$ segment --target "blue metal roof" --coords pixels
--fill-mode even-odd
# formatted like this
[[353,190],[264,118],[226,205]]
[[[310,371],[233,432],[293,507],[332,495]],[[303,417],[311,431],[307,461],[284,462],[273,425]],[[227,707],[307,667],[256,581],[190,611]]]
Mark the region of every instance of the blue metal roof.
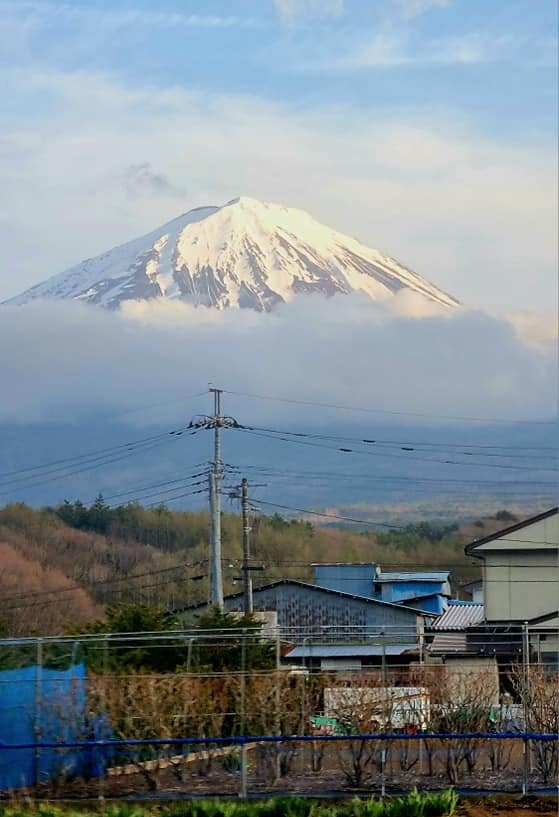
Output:
[[447,580],[450,574],[450,571],[438,572],[400,572],[382,571],[377,574],[376,581],[379,582],[416,581],[424,581],[428,582],[433,581],[438,581],[443,582]]
[[418,648],[416,643],[409,643],[407,644],[391,645],[387,645],[383,648],[377,644],[365,645],[367,644],[345,645],[321,645],[321,644],[296,647],[284,656],[287,658],[338,658],[364,656],[398,656],[410,651],[416,651]]

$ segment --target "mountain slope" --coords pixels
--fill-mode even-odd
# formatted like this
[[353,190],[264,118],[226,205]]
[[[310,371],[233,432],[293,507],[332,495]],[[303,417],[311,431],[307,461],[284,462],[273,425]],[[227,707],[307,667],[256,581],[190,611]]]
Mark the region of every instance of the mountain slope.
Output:
[[300,293],[319,293],[326,296],[362,291],[373,300],[382,300],[403,289],[411,289],[444,306],[457,306],[456,300],[395,260],[319,223],[302,211],[241,196],[221,207],[196,208],[142,237],[88,260],[33,287],[6,303],[23,304],[37,298],[71,298],[116,309],[122,301],[163,297],[223,309],[229,307],[246,307],[268,312],[278,303],[287,302]]

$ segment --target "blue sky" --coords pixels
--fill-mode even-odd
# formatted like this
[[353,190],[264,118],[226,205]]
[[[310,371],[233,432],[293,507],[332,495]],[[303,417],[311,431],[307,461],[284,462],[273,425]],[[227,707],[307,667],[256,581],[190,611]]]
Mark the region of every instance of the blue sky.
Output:
[[204,0],[111,0],[0,0],[1,67],[7,91],[1,103],[0,172],[6,201],[0,221],[0,239],[6,249],[0,276],[0,298],[10,296],[75,262],[149,230],[190,207],[247,194],[307,209],[317,218],[395,256],[466,302],[498,310],[551,308],[556,292],[555,176],[556,102],[556,0]]

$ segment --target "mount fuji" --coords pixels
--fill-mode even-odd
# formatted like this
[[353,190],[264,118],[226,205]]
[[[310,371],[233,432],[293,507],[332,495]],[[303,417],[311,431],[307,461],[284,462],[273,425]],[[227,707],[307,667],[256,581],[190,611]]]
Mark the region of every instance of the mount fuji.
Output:
[[24,304],[36,299],[73,299],[115,309],[124,301],[160,298],[184,300],[193,304],[220,309],[236,307],[267,311],[301,293],[318,293],[325,296],[363,292],[375,301],[384,300],[404,289],[412,290],[445,307],[458,307],[458,301],[394,259],[353,239],[319,223],[304,211],[240,196],[224,205],[195,208],[149,233],[81,263],[36,285],[5,303]]

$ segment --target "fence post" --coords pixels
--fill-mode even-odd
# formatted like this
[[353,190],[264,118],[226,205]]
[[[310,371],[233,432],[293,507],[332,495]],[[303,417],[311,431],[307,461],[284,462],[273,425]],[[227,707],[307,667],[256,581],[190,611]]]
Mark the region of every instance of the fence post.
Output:
[[[531,728],[531,724],[529,716],[529,711],[526,699],[530,683],[530,646],[529,627],[528,622],[524,622],[522,630],[523,678],[524,678],[523,689],[523,703],[524,733],[528,732]],[[528,794],[529,784],[529,776],[531,769],[530,742],[529,739],[523,739],[523,765],[524,769],[523,790],[523,795]]]
[[[37,638],[36,647],[35,695],[34,708],[34,738],[36,744],[40,743],[42,736],[41,718],[42,702],[43,661],[43,642],[41,638]],[[36,786],[40,783],[40,776],[41,750],[37,745],[34,750],[34,782]]]
[[525,736],[523,739],[523,778],[522,793],[524,797],[528,794],[529,786],[529,741]]
[[241,743],[241,770],[240,793],[240,799],[247,799],[248,787],[247,783],[248,773],[248,767],[247,750],[245,737],[246,725],[246,717],[245,713],[246,699],[246,631],[244,628],[242,632],[241,657],[241,677],[240,681],[241,685],[241,706],[240,721]]
[[[103,681],[102,680],[103,698],[103,717],[105,722],[109,723],[108,710],[108,692],[109,656],[109,635],[105,634],[103,640],[102,665]],[[106,751],[104,747],[100,747],[100,767],[99,782],[98,799],[102,801],[105,799],[105,785],[106,763]]]
[[386,744],[384,739],[381,744],[381,797],[384,798],[386,794],[385,767],[386,761]]
[[[281,642],[279,625],[276,630],[275,661],[276,659],[275,708],[275,734],[279,737],[281,733],[281,690],[280,686],[281,680],[280,670],[281,660]],[[277,742],[275,748],[275,775],[276,783],[281,778],[281,755],[279,742]]]
[[382,679],[383,687],[387,687],[387,678],[386,655],[386,651],[385,634],[384,630],[381,631],[382,645]]

